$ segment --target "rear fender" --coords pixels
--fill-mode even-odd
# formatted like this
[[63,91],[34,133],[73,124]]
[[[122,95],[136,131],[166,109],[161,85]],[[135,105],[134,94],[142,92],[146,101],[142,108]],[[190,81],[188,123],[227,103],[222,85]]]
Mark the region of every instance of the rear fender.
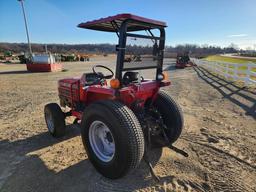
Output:
[[86,105],[90,104],[97,101],[109,99],[112,100],[116,98],[115,95],[115,90],[106,86],[90,86],[85,90],[86,94],[86,98],[85,101]]
[[156,97],[160,87],[171,85],[169,81],[161,81],[163,82],[155,81],[145,81],[147,82],[143,82],[140,84],[133,84],[127,87],[120,89],[120,99],[123,103],[129,107],[132,107],[133,104],[136,103],[140,105],[140,107],[143,107],[146,101],[150,99],[150,100],[154,101]]

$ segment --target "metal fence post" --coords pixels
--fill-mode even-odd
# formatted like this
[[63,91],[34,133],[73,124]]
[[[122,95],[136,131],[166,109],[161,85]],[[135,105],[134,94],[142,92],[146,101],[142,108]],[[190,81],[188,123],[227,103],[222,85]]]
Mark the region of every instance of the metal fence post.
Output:
[[236,64],[234,70],[234,76],[233,76],[236,81],[238,78],[238,64]]
[[225,63],[225,74],[224,74],[226,79],[228,79],[228,65],[229,64]]
[[218,73],[218,62],[214,62],[214,71],[217,75]]
[[248,63],[247,66],[246,77],[245,81],[245,85],[249,85],[250,83],[250,75],[252,68],[251,63]]

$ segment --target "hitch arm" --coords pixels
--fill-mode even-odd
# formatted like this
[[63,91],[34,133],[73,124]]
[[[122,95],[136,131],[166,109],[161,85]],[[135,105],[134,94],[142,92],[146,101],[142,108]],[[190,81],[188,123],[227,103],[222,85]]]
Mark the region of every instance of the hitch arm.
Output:
[[188,157],[189,156],[188,153],[172,145],[169,145],[168,148],[176,152],[177,153],[178,153],[184,156],[184,157]]

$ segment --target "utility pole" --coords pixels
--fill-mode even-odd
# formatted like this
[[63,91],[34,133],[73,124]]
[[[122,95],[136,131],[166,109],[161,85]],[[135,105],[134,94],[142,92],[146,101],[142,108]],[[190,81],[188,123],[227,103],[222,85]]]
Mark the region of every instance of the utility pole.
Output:
[[23,2],[25,0],[18,0],[21,4],[23,14],[25,25],[26,32],[27,38],[29,49],[30,54],[32,57],[32,50],[30,42],[28,29],[26,16],[24,7]]

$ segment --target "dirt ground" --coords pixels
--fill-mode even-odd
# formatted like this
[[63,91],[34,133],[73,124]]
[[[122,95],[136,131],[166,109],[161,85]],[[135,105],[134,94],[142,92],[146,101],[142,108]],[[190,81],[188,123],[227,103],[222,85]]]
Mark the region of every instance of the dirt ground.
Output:
[[[169,77],[172,83],[171,87],[165,89],[180,103],[184,113],[185,125],[182,135],[175,145],[189,153],[190,157],[186,158],[164,147],[160,161],[155,166],[156,173],[161,178],[159,183],[153,180],[145,164],[141,163],[140,167],[123,178],[113,181],[105,178],[98,174],[89,161],[82,144],[79,127],[69,124],[67,135],[62,139],[54,139],[48,134],[43,115],[44,105],[50,102],[58,102],[57,87],[57,80],[66,77],[79,76],[84,72],[90,71],[91,66],[95,64],[105,64],[113,67],[115,63],[114,58],[92,58],[91,62],[79,63],[64,63],[65,72],[49,73],[27,73],[24,65],[15,64],[11,65],[0,64],[0,181],[0,192],[29,191],[59,191],[63,192],[70,191],[159,191],[256,191],[256,90],[246,90],[224,80],[200,68],[189,68],[182,70],[175,70],[173,66],[173,60],[165,60],[165,68],[169,73]],[[71,122],[72,118],[66,121]]]

